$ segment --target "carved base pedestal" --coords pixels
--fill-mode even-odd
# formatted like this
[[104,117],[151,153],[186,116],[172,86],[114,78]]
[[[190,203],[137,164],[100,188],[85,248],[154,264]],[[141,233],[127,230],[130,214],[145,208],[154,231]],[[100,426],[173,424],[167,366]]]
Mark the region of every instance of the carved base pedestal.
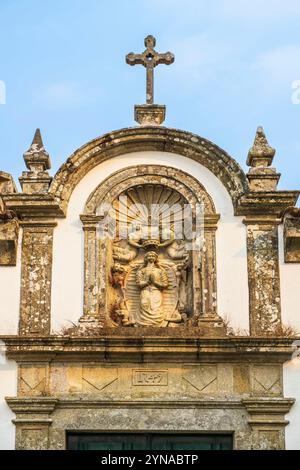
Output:
[[134,118],[136,122],[143,126],[157,126],[163,123],[165,119],[166,107],[163,105],[151,105],[145,104],[147,105],[136,105],[134,112]]
[[80,318],[78,326],[76,328],[80,334],[83,334],[87,329],[90,333],[92,330],[98,331],[99,329],[104,327],[105,322],[104,318],[99,316],[94,316],[84,315]]
[[[122,333],[95,337],[20,337],[12,336],[5,339],[8,357],[18,362],[18,396],[5,398],[15,417],[13,421],[16,427],[16,450],[66,449],[66,432],[116,432],[123,433],[180,432],[234,434],[234,448],[240,450],[279,450],[285,447],[285,427],[288,423],[286,417],[295,400],[283,396],[282,364],[289,360],[293,351],[292,340],[285,338],[236,338],[162,337],[138,328],[123,329],[136,332],[140,337],[130,336]],[[165,329],[157,328],[159,333]]]
[[200,317],[198,324],[200,328],[201,334],[201,336],[214,337],[225,337],[226,335],[226,328],[223,320],[220,316],[216,314],[216,315]]

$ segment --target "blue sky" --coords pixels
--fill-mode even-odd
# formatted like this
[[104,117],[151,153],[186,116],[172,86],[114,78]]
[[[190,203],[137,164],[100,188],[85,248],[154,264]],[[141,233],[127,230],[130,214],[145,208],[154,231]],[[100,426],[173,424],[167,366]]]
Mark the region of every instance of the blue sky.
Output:
[[152,33],[157,39],[157,50],[161,52],[172,51],[175,55],[175,63],[170,66],[159,66],[155,72],[155,103],[168,105],[165,125],[194,132],[211,140],[226,150],[246,169],[245,163],[248,150],[252,143],[257,125],[263,125],[270,142],[277,150],[274,164],[282,174],[280,189],[300,189],[300,106],[292,103],[292,83],[300,78],[300,0],[210,0],[147,0],[0,0],[0,80],[6,84],[6,105],[0,105],[0,169],[12,173],[16,180],[25,168],[22,155],[29,146],[36,128],[40,126],[46,148],[52,157],[52,175],[73,151],[91,139],[109,131],[133,125],[133,105],[145,102],[145,69],[140,66],[130,67],[124,62],[127,52],[142,52],[144,36]]

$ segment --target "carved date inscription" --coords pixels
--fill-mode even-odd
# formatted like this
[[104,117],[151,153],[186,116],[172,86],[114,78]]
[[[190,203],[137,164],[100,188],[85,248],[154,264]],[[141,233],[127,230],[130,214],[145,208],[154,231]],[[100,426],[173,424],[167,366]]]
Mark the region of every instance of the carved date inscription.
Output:
[[168,370],[140,370],[133,370],[132,384],[136,386],[168,386]]

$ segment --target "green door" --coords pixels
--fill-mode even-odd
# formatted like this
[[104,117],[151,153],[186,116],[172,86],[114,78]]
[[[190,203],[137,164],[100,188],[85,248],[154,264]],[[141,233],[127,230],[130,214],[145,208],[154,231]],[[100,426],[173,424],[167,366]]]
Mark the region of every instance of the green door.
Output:
[[70,433],[67,437],[67,446],[69,450],[161,450],[230,450],[233,448],[232,435],[223,435],[185,434],[177,434],[139,433],[135,434],[131,433],[116,433],[74,434]]

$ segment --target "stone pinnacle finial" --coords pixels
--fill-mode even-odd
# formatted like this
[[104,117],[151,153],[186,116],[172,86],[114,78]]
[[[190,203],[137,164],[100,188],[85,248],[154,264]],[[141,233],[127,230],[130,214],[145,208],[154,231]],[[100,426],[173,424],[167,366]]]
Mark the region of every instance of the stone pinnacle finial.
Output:
[[25,171],[19,179],[24,193],[44,193],[48,191],[52,179],[49,175],[47,170],[51,169],[51,164],[49,154],[45,150],[41,134],[40,129],[36,129],[33,140],[28,150],[24,154],[24,160],[29,171]]
[[248,154],[247,165],[253,167],[267,167],[271,165],[275,154],[276,150],[270,146],[267,139],[262,126],[258,126],[255,138],[254,143]]
[[36,129],[32,143],[30,149],[36,148],[37,149],[44,149],[44,147],[41,134],[39,127],[38,129]]
[[247,176],[249,183],[249,187],[251,191],[261,192],[272,191],[276,191],[277,186],[280,178],[280,174],[276,172],[275,168],[271,167],[275,153],[276,153],[275,149],[270,146],[264,132],[263,127],[259,126],[257,130],[253,146],[249,151],[247,160],[247,164],[250,168],[247,174]]
[[33,140],[30,147],[24,154],[24,158],[26,165],[29,170],[34,171],[34,169],[38,169],[39,171],[43,171],[47,170],[51,168],[51,164],[49,154],[45,150],[41,134],[40,129],[36,129]]

